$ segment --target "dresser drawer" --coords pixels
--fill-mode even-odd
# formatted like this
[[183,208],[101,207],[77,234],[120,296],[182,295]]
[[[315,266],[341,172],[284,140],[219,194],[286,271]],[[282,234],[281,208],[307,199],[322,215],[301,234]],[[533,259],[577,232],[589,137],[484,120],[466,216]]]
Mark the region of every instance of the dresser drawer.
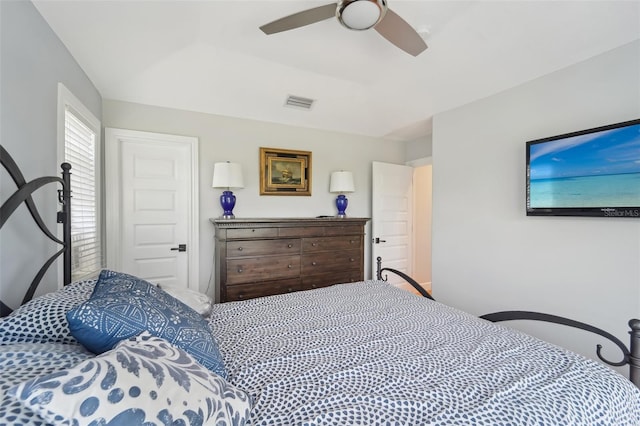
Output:
[[308,290],[330,286],[330,285],[354,282],[363,281],[362,271],[353,270],[351,271],[346,271],[335,273],[327,273],[319,275],[309,276],[303,276],[302,281],[302,286],[304,290]]
[[303,237],[324,236],[324,227],[311,226],[309,227],[300,227],[280,228],[278,232],[279,237],[287,238],[290,237]]
[[327,236],[335,236],[356,235],[363,235],[363,230],[362,226],[335,226],[333,227],[326,227],[324,235]]
[[360,249],[362,246],[362,236],[340,236],[338,237],[329,237],[307,238],[302,238],[302,249],[304,253],[307,253],[321,251],[342,250],[353,249]]
[[353,250],[335,251],[304,254],[302,258],[302,274],[306,275],[320,272],[337,271],[348,269],[353,269],[360,270],[362,263],[362,254],[358,248]]
[[245,283],[259,281],[298,277],[300,273],[300,255],[292,256],[269,256],[246,258],[227,259],[226,265],[227,269],[227,285],[231,285],[239,283]]
[[229,241],[226,246],[226,254],[228,258],[230,258],[263,255],[282,254],[299,254],[301,243],[299,239],[281,239],[279,240],[259,240],[237,241]]
[[226,238],[229,239],[262,238],[277,237],[278,233],[277,228],[241,228],[239,229],[228,229],[226,232]]
[[296,278],[297,279],[291,279],[275,281],[267,281],[249,284],[235,285],[226,287],[226,301],[236,301],[291,292],[298,291],[303,289],[300,279]]

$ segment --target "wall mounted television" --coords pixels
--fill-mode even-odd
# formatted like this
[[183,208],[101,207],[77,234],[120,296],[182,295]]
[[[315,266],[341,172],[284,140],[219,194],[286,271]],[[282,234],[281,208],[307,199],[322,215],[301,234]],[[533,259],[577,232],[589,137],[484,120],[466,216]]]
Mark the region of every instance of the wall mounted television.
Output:
[[640,218],[640,119],[614,124],[526,142],[526,210],[528,216],[587,216],[621,218]]

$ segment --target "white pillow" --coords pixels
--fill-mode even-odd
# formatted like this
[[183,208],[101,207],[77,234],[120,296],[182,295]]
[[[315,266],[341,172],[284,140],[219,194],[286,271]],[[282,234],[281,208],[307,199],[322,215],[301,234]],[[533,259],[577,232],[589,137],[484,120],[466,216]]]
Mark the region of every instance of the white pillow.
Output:
[[123,341],[114,349],[99,356],[82,362],[74,367],[24,382],[8,390],[7,394],[37,413],[47,421],[57,425],[142,424],[149,426],[171,424],[225,424],[244,425],[249,417],[250,401],[246,393],[230,384],[222,378],[199,364],[187,353],[162,339],[144,332],[140,335]]
[[167,293],[174,297],[193,309],[201,315],[207,317],[211,314],[212,308],[212,300],[207,295],[187,288],[167,285],[165,284],[157,285]]

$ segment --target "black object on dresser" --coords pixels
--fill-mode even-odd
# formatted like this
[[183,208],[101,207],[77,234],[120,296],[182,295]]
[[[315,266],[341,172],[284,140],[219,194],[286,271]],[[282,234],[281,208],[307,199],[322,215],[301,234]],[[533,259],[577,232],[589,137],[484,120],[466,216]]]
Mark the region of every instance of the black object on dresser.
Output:
[[215,299],[219,302],[234,301],[290,292],[318,288],[340,283],[360,281],[364,279],[364,227],[368,218],[266,218],[262,219],[209,219],[215,226]]

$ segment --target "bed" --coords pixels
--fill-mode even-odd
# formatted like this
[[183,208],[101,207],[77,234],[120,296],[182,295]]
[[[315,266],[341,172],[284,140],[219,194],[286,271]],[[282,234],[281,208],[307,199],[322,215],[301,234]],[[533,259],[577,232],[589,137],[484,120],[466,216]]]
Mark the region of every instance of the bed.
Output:
[[[379,279],[286,294],[214,305],[204,313],[146,281],[117,271],[103,270],[97,279],[70,283],[58,291],[29,300],[0,320],[0,425],[34,425],[59,424],[132,425],[203,424],[294,425],[640,425],[640,393],[637,374],[640,326],[633,320],[631,348],[618,341],[624,363],[630,365],[632,380],[597,362],[492,321],[530,317],[532,313],[512,312],[479,318],[425,297],[419,297],[386,283],[383,274],[394,270],[379,267]],[[609,338],[608,333],[580,323],[542,314],[534,319],[563,321]]]

